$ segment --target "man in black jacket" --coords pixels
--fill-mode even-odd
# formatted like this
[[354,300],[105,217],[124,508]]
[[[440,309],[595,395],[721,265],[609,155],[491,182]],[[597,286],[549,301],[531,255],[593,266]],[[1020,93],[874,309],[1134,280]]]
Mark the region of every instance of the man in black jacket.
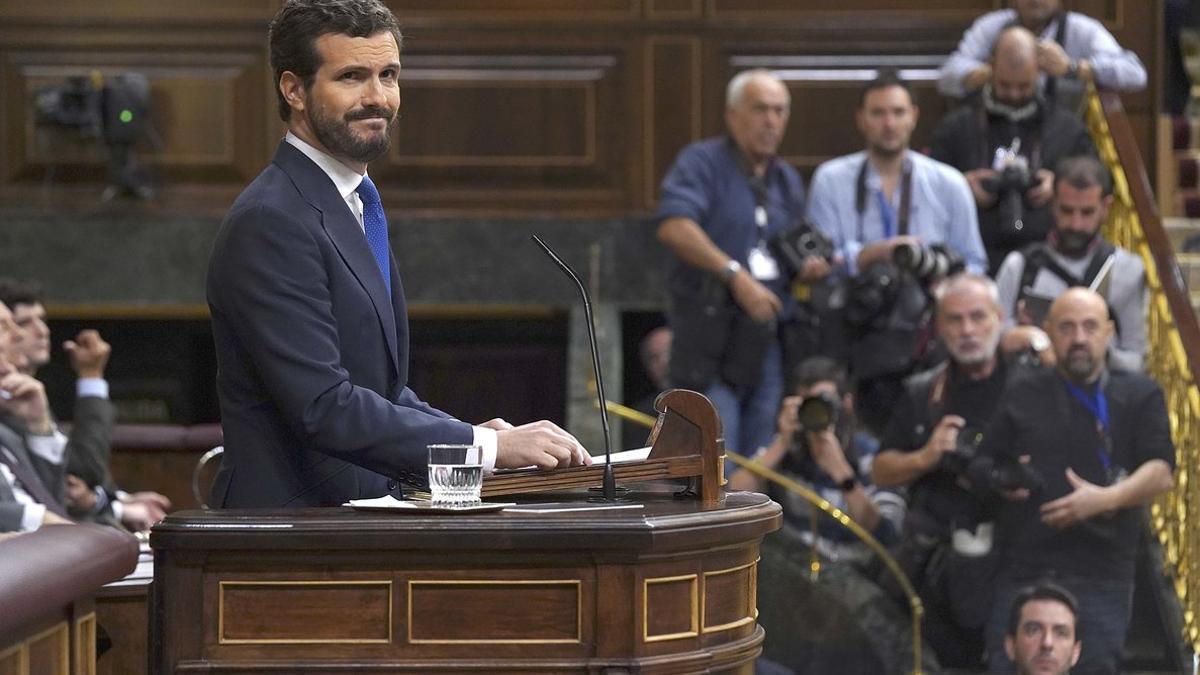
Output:
[[1054,177],[1052,169],[1064,157],[1096,153],[1082,123],[1069,113],[1046,104],[1038,92],[1037,41],[1031,32],[1018,26],[1005,30],[994,45],[991,80],[972,104],[958,108],[942,119],[934,133],[932,156],[964,172],[978,207],[980,233],[988,254],[990,275],[994,275],[1006,253],[1044,239],[1054,222],[1050,209]]
[[1114,331],[1104,299],[1093,291],[1073,287],[1057,297],[1044,324],[1056,354],[1057,366],[1014,382],[1005,392],[984,436],[970,475],[983,475],[977,468],[982,461],[991,464],[991,476],[1015,466],[1040,478],[1023,488],[1007,491],[996,522],[1000,559],[986,638],[992,672],[1003,672],[1010,666],[1003,647],[1009,607],[1020,589],[1039,579],[1052,578],[1079,599],[1079,633],[1085,637],[1078,670],[1089,673],[1116,673],[1131,611],[1136,553],[1145,518],[1142,507],[1173,486],[1174,451],[1163,393],[1154,381],[1141,374],[1107,370],[1105,356]]

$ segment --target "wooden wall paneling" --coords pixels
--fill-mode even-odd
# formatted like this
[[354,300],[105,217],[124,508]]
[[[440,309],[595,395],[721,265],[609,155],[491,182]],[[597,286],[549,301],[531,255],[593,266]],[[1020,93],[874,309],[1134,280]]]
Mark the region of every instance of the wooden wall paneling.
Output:
[[948,104],[936,91],[936,71],[942,57],[937,54],[917,54],[861,53],[849,55],[734,54],[728,57],[728,70],[734,72],[753,67],[767,68],[777,72],[787,85],[792,95],[792,113],[779,154],[799,169],[807,179],[820,163],[837,156],[861,150],[863,145],[854,120],[862,86],[876,76],[878,66],[895,67],[912,87],[921,112],[911,146],[920,151],[928,146],[936,123],[948,108]]
[[543,21],[549,19],[568,19],[585,21],[604,19],[630,19],[638,17],[642,12],[642,0],[385,0],[387,4],[403,23],[416,19],[428,17],[450,17],[472,21]]
[[645,17],[651,19],[679,19],[696,18],[702,16],[704,7],[704,0],[645,0]]
[[260,54],[183,52],[163,54],[154,52],[113,53],[101,51],[22,51],[10,55],[14,96],[5,96],[5,111],[11,118],[6,126],[11,132],[4,149],[10,180],[42,179],[51,170],[56,181],[103,180],[106,151],[98,140],[85,138],[77,131],[38,122],[35,102],[40,91],[65,84],[71,76],[88,78],[95,71],[106,79],[124,72],[142,73],[151,81],[150,117],[161,147],[147,141],[139,145],[138,162],[156,166],[164,179],[203,182],[247,182],[261,167],[262,126],[255,123],[262,105],[261,87],[264,72]]
[[699,37],[651,36],[646,41],[645,71],[643,77],[645,111],[643,115],[645,176],[644,207],[652,210],[657,201],[659,184],[679,151],[689,143],[702,137],[701,114],[702,107],[701,45]]
[[[807,2],[799,3],[794,0],[706,0],[706,13],[713,18],[763,19],[784,17],[798,18],[806,14],[828,14],[841,16],[843,20],[851,19],[850,12],[861,15],[851,18],[856,21],[864,18],[867,13],[897,15],[910,14],[916,10],[912,3],[898,3],[893,0],[840,0],[836,3],[822,2]],[[932,14],[942,15],[948,18],[961,18],[969,21],[980,14],[996,9],[996,0],[921,0],[919,11],[922,16],[928,17]]]
[[53,0],[53,2],[31,2],[21,1],[7,2],[1,12],[6,19],[17,21],[35,21],[48,23],[85,25],[98,21],[111,22],[164,23],[207,21],[268,21],[282,5],[282,0],[205,0],[199,3],[192,0],[107,0],[100,2],[93,0]]
[[531,51],[509,49],[467,55],[450,53],[411,53],[403,58],[401,116],[395,146],[386,159],[372,166],[383,190],[400,194],[406,206],[565,208],[582,206],[620,208],[630,203],[628,182],[629,160],[638,132],[627,103],[628,47],[611,43],[594,49],[572,44]]

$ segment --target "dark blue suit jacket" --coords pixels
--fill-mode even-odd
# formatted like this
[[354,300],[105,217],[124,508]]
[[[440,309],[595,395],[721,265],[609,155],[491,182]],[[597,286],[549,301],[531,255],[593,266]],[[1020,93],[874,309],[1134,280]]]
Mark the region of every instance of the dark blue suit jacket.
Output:
[[273,161],[237,199],[219,231],[209,265],[207,289],[218,362],[218,385],[225,449],[210,503],[219,508],[336,505],[350,498],[377,497],[395,489],[395,480],[424,483],[428,443],[468,443],[474,435],[471,427],[423,403],[407,386],[408,329],[404,296],[394,257],[389,262],[393,295],[389,298],[359,223],[326,173],[284,140]]

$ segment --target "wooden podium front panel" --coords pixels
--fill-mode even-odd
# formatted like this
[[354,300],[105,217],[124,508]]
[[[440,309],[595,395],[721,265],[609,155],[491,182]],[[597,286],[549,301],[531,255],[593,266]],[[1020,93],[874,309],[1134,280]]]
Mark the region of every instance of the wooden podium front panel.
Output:
[[551,515],[486,514],[443,517],[362,513],[343,508],[292,512],[187,512],[171,515],[151,536],[156,553],[152,648],[157,672],[249,673],[276,670],[304,673],[348,668],[366,672],[591,672],[610,667],[636,672],[751,672],[763,635],[755,620],[755,574],[761,537],[779,526],[779,507],[757,493],[733,493],[713,508],[648,492],[642,509]]

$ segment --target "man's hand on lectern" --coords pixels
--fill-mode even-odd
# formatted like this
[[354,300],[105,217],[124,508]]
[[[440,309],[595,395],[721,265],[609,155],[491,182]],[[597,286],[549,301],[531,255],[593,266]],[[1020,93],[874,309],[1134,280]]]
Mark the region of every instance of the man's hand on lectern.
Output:
[[497,429],[497,447],[496,468],[520,468],[532,466],[545,469],[584,465],[590,465],[592,461],[590,455],[572,435],[553,423],[543,420],[505,429]]

